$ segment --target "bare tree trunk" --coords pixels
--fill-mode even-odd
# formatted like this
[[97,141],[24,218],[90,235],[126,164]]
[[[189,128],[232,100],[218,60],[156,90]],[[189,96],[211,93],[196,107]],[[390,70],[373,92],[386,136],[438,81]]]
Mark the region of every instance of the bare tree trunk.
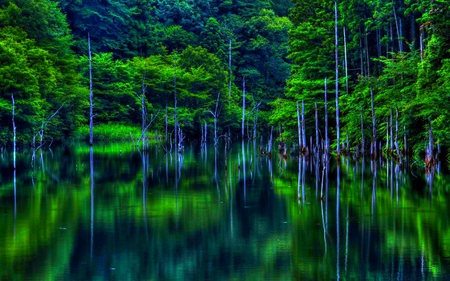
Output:
[[307,148],[306,137],[305,127],[306,127],[305,121],[304,110],[304,102],[302,99],[302,114],[301,112],[302,124],[301,128],[302,130],[302,137],[303,149],[305,149]]
[[[146,126],[146,122],[147,116],[146,112],[145,99],[146,90],[145,81],[145,71],[144,71],[141,88],[142,92],[141,93],[141,116],[142,114],[141,134],[143,134]],[[143,149],[145,150],[147,147],[147,142],[145,137],[144,135],[143,144]]]
[[339,80],[338,82],[339,77],[338,68],[339,64],[338,49],[338,18],[337,5],[337,1],[335,1],[335,80],[336,102],[336,121],[337,143],[337,155],[339,158],[340,154],[340,129],[339,110]]
[[317,102],[315,102],[315,124],[316,140],[316,153],[318,153],[320,149],[319,144],[319,132],[318,117],[318,113]]
[[297,110],[297,114],[298,132],[298,152],[301,153],[303,146],[302,139],[302,135],[301,137],[302,132],[300,116],[299,105],[298,101],[296,102]]
[[15,171],[16,169],[16,132],[15,115],[15,101],[13,93],[11,96],[12,102],[12,118],[13,136],[13,167]]
[[[213,115],[214,119],[214,145],[216,148],[218,144],[217,131],[217,119],[220,113],[219,109],[218,105],[219,106],[220,93],[219,91],[217,98],[215,109],[215,110],[213,113],[210,109],[209,112]],[[205,128],[206,130],[206,127]]]
[[389,121],[390,125],[390,152],[392,155],[394,150],[394,146],[393,129],[393,113],[391,108],[390,113],[390,123]]
[[373,157],[376,158],[377,158],[377,144],[376,125],[376,120],[374,106],[374,96],[373,89],[371,86],[370,90],[371,100],[371,104],[372,122],[372,149]]
[[329,152],[329,147],[328,130],[328,108],[327,91],[327,78],[325,78],[325,88],[324,92],[325,96],[325,154],[328,154]]
[[364,72],[364,64],[363,53],[363,49],[362,38],[359,39],[360,51],[360,66],[361,74],[363,77],[365,73]]
[[245,122],[245,104],[246,94],[245,81],[245,77],[243,77],[243,94],[242,111],[242,123],[241,127],[242,139],[243,140],[245,135],[244,134],[244,130],[245,130],[244,126]]
[[[178,129],[177,110],[177,75],[176,56],[173,61],[174,65],[174,128],[175,146],[175,150],[177,154],[178,152]],[[175,158],[178,159],[178,158],[179,157]]]
[[273,132],[273,126],[271,126],[270,136],[268,146],[268,153],[271,153],[272,149],[272,145],[273,139],[272,140]]
[[232,86],[232,42],[230,38],[229,43],[229,79],[228,90],[229,98],[231,98]]
[[420,33],[419,37],[420,43],[420,53],[421,61],[423,61],[424,57],[424,46],[423,42],[424,36],[424,27],[425,29],[424,25],[421,25],[420,28]]
[[93,117],[94,119],[93,110],[93,106],[94,108],[93,101],[93,89],[92,70],[92,61],[91,52],[90,39],[90,35],[88,32],[88,48],[89,68],[89,85],[90,93],[89,97],[90,105],[89,124],[90,131],[89,136],[89,143],[92,147],[93,143]]
[[167,142],[168,136],[168,108],[166,103],[165,114],[165,142]]
[[361,135],[362,139],[361,144],[361,152],[363,156],[365,153],[365,147],[364,149],[365,145],[364,132],[364,122],[363,109],[361,105]]
[[401,164],[402,160],[402,157],[401,152],[399,148],[398,137],[398,130],[399,132],[398,123],[398,110],[396,107],[396,118],[395,141],[395,145],[397,154],[397,158],[400,164]]
[[402,52],[403,50],[402,38],[401,37],[402,33],[400,28],[399,25],[399,20],[398,20],[396,11],[394,3],[392,2],[393,13],[396,27],[397,33],[398,39],[397,37],[399,48],[399,52]]
[[428,146],[426,150],[426,154],[425,163],[427,168],[431,168],[435,163],[434,154],[434,139],[432,129],[431,119],[429,118],[428,117],[429,131],[429,142]]
[[366,73],[368,78],[370,75],[370,61],[369,57],[370,58],[368,46],[368,38],[367,33],[366,31],[365,38],[365,42],[366,54],[367,68],[367,72]]
[[344,44],[344,48],[345,66],[346,88],[346,93],[348,96],[349,92],[349,87],[348,70],[348,66],[347,49],[346,31],[345,27],[343,28]]
[[257,125],[258,119],[259,105],[255,110],[254,118],[253,135],[253,139],[256,140],[257,136]]

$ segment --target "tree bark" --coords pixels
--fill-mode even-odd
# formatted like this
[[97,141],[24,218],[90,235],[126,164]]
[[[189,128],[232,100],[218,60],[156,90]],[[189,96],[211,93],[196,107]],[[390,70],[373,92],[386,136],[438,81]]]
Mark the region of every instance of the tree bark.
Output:
[[[177,154],[178,152],[178,129],[177,110],[177,73],[176,58],[175,56],[173,61],[174,65],[174,109],[174,128],[175,146],[175,150]],[[178,157],[175,158],[178,159]]]
[[374,106],[374,96],[373,89],[371,86],[370,90],[371,100],[371,105],[372,123],[372,149],[373,157],[376,158],[377,158],[377,143],[376,124],[376,120]]
[[302,131],[302,138],[303,148],[301,149],[305,149],[307,148],[306,137],[305,129],[306,125],[305,123],[304,106],[304,102],[302,99],[302,108],[301,119],[302,123],[301,127]]
[[329,148],[328,131],[328,109],[327,92],[327,78],[325,78],[325,87],[324,91],[325,97],[325,154],[328,154],[329,152]]
[[361,154],[364,155],[365,153],[365,147],[364,130],[364,122],[363,109],[361,105],[361,139],[362,137],[361,144]]
[[93,117],[94,119],[93,110],[94,105],[93,102],[93,88],[92,69],[92,61],[91,50],[90,39],[90,35],[88,32],[88,48],[89,68],[89,87],[90,91],[89,98],[90,104],[89,123],[89,132],[90,130],[89,137],[89,143],[92,147],[93,143]]
[[299,108],[299,104],[297,100],[296,104],[297,110],[297,114],[298,132],[298,150],[299,154],[301,153],[303,145],[302,143],[301,130],[302,132],[301,126],[300,113]]
[[13,136],[13,167],[15,171],[16,169],[16,132],[15,115],[15,101],[13,93],[11,96],[12,102],[12,118]]
[[318,113],[317,102],[315,102],[315,124],[316,140],[316,152],[319,152],[320,149],[319,144],[319,132],[318,117]]
[[340,129],[339,110],[339,80],[338,82],[339,76],[338,69],[339,65],[338,48],[338,18],[337,5],[337,1],[335,1],[335,81],[336,103],[336,120],[337,142],[337,152],[338,158],[340,155]]
[[244,140],[245,120],[245,104],[246,94],[245,81],[245,77],[243,77],[243,94],[242,111],[242,123],[241,128],[242,140]]
[[347,49],[346,31],[345,27],[343,28],[344,44],[344,48],[345,66],[345,74],[346,80],[345,78],[346,86],[346,93],[348,96],[349,92],[349,87],[348,70],[348,66]]

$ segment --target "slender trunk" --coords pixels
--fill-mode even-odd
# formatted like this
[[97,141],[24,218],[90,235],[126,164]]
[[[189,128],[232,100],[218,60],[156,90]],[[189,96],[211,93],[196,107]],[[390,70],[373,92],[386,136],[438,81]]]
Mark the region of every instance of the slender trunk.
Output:
[[401,152],[399,148],[398,137],[398,129],[399,131],[398,124],[398,110],[396,107],[396,117],[395,134],[395,144],[397,155],[398,160],[401,164],[402,159]]
[[272,149],[272,143],[273,139],[272,141],[273,131],[273,126],[271,126],[270,136],[268,146],[268,153],[271,153]]
[[[174,56],[174,62],[173,60],[174,66],[174,110],[174,128],[175,146],[175,150],[177,154],[178,152],[178,129],[177,110],[177,72],[176,59]],[[178,159],[178,157],[175,158]]]
[[337,152],[338,158],[340,155],[340,129],[339,110],[339,80],[338,82],[339,76],[338,69],[339,65],[338,48],[338,18],[337,5],[337,1],[335,1],[335,80],[336,102],[336,121],[337,143]]
[[324,92],[325,96],[325,153],[328,154],[329,152],[329,148],[328,131],[328,108],[327,91],[327,78],[325,78],[325,88]]
[[304,109],[304,102],[302,99],[302,111],[301,115],[302,127],[301,125],[302,133],[302,140],[303,148],[305,148],[307,147],[306,138],[305,128],[306,126],[305,122]]
[[297,100],[296,104],[297,108],[297,114],[298,132],[298,150],[300,154],[301,152],[303,147],[301,133],[301,122],[300,117],[299,104]]
[[404,150],[405,156],[408,156],[408,152],[407,141],[406,126],[404,126]]
[[390,22],[390,34],[391,48],[391,52],[394,52],[394,36],[392,22]]
[[346,84],[346,93],[348,96],[349,92],[349,86],[348,69],[348,64],[347,51],[347,47],[346,30],[344,26],[343,30],[344,42],[344,48],[345,66],[345,74],[346,80],[345,78]]
[[368,43],[368,37],[366,32],[365,36],[365,40],[366,56],[367,67],[367,71],[366,73],[369,78],[370,74],[370,59]]
[[166,107],[165,112],[166,112],[165,117],[165,142],[167,142],[168,136],[168,108],[166,103]]
[[92,69],[92,61],[91,50],[90,39],[90,35],[88,32],[88,48],[89,68],[89,87],[90,91],[89,98],[90,104],[89,123],[89,143],[92,147],[93,143],[93,106],[94,108],[93,101],[93,88]]
[[15,171],[16,169],[16,132],[15,115],[15,101],[13,93],[11,96],[12,102],[12,118],[13,136],[13,167]]
[[318,113],[317,102],[315,102],[315,124],[316,140],[316,152],[320,151],[319,150],[319,130],[318,126],[319,128],[318,121]]
[[394,3],[392,2],[393,13],[396,27],[397,33],[397,37],[399,48],[399,52],[402,52],[403,50],[403,48],[401,36],[401,31],[399,25],[399,20],[398,20],[396,11]]
[[204,136],[205,145],[206,147],[207,137],[207,124],[205,120],[204,129],[204,133],[205,131]]
[[363,49],[362,38],[359,39],[360,51],[360,66],[361,76],[364,76],[365,75],[364,70],[364,64],[363,53]]
[[361,144],[361,154],[364,155],[365,153],[365,147],[364,130],[364,119],[363,112],[364,114],[363,109],[361,105],[361,139],[362,137]]
[[[146,127],[146,117],[145,98],[146,89],[145,84],[145,74],[144,72],[142,80],[142,84],[141,89],[142,87],[141,100],[141,106],[142,122],[142,126],[141,132],[142,136]],[[144,135],[143,137],[143,148],[145,151],[146,147],[146,139]]]
[[425,162],[427,167],[430,168],[434,163],[434,159],[433,155],[434,151],[434,139],[432,129],[431,119],[429,118],[428,117],[429,131],[429,142],[428,147],[426,153],[426,157]]
[[246,96],[245,81],[245,77],[243,77],[243,94],[242,111],[242,123],[241,128],[242,140],[244,140],[244,133],[245,115],[245,102]]
[[389,121],[390,125],[390,150],[391,154],[392,154],[394,150],[394,146],[393,131],[393,113],[391,108],[390,113],[390,123]]
[[229,80],[228,91],[229,97],[231,97],[232,87],[232,43],[230,38],[229,43]]
[[253,139],[256,140],[257,138],[257,127],[258,117],[259,105],[255,110],[254,120],[253,135]]
[[371,101],[371,105],[372,123],[372,143],[373,147],[372,149],[373,157],[376,158],[377,158],[377,144],[376,125],[376,120],[374,106],[374,95],[372,87],[370,89]]
[[420,27],[420,33],[419,37],[420,43],[420,53],[421,61],[423,61],[424,57],[424,46],[423,42],[424,36],[424,27],[422,24]]

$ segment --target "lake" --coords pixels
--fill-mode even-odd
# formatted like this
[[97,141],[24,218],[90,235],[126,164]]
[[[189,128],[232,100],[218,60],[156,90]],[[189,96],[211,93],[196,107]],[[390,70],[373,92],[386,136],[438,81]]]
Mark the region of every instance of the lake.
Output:
[[189,144],[182,155],[166,154],[153,146],[145,154],[130,143],[95,144],[92,150],[87,145],[79,144],[39,151],[32,170],[30,152],[20,151],[17,156],[17,171],[12,168],[12,154],[5,151],[1,156],[0,215],[0,280],[325,280],[395,280],[429,280],[450,278],[450,178],[446,168],[438,167],[434,173],[428,174],[416,163],[400,166],[390,161],[373,161],[348,158],[319,160],[313,157],[306,158],[271,156],[260,156],[258,146],[251,143],[235,143],[226,158],[223,147],[202,149]]

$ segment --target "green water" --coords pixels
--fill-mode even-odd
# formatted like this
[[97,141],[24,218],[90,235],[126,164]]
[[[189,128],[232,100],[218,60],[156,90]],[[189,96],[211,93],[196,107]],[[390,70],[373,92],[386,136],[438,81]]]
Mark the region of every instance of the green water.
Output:
[[0,216],[0,280],[339,280],[429,280],[450,278],[450,179],[443,168],[429,175],[416,167],[398,166],[389,162],[356,161],[343,158],[338,165],[332,158],[327,169],[316,159],[281,158],[277,155],[260,157],[253,144],[234,144],[226,160],[222,146],[215,152],[212,145],[205,150],[188,145],[182,156],[166,155],[154,148],[146,153],[139,152],[132,144],[95,145],[91,154],[88,146],[78,145],[44,150],[42,156],[38,152],[33,171],[30,164],[30,153],[18,152],[16,174],[12,166],[12,155],[6,151],[1,155]]

